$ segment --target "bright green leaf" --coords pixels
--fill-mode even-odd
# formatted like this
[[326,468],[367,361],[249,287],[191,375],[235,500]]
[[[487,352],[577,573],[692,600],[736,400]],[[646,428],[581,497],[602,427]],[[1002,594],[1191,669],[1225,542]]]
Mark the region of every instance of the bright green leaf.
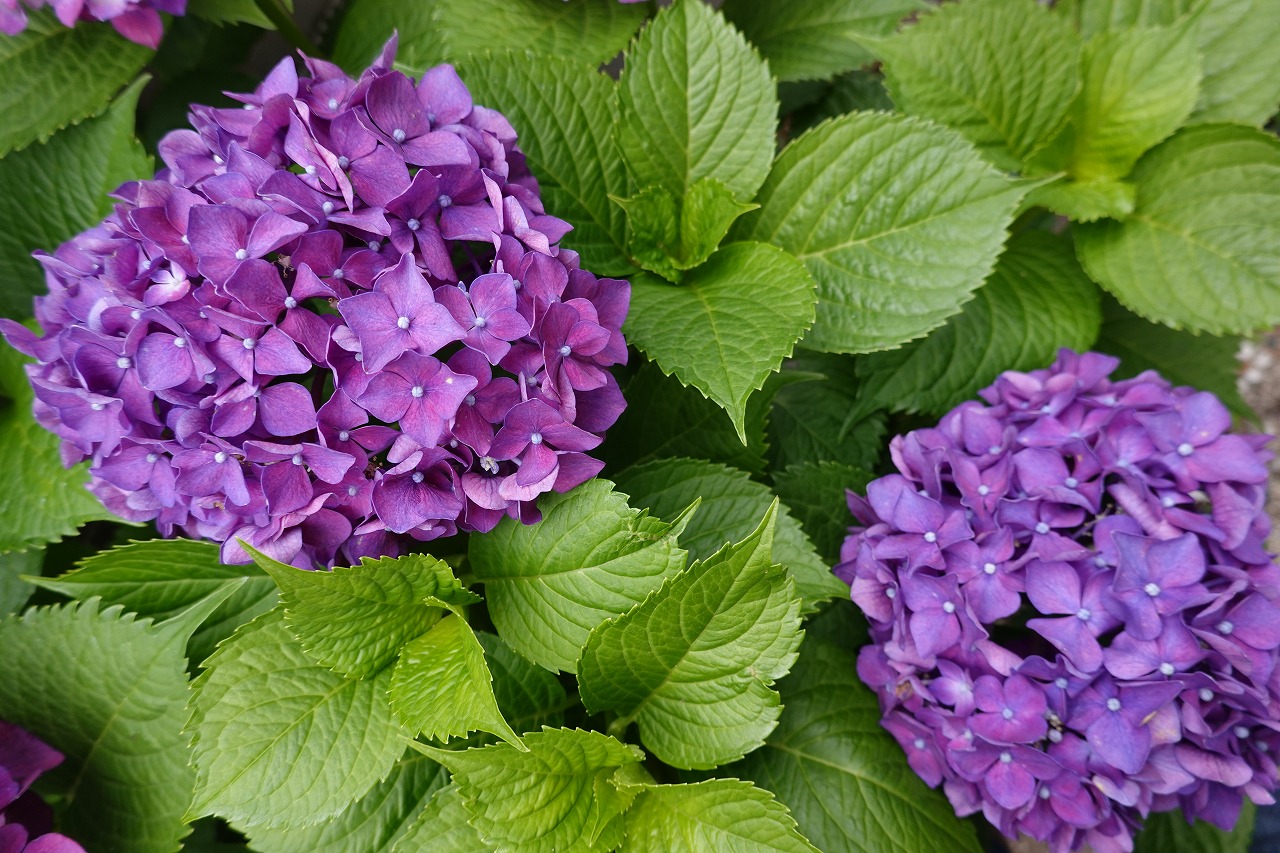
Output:
[[959,315],[925,339],[893,351],[868,355],[856,361],[863,395],[876,399],[884,408],[939,415],[973,396],[1005,370],[1027,370],[1049,365],[1062,347],[1086,351],[1097,337],[1101,320],[1098,290],[1081,269],[1069,240],[1033,230],[1014,237],[987,283]]
[[931,791],[909,766],[900,746],[880,726],[881,713],[875,696],[856,675],[856,648],[862,641],[855,634],[858,621],[849,602],[842,602],[806,626],[806,639],[795,669],[779,686],[787,712],[762,749],[723,773],[747,778],[774,793],[789,808],[802,833],[821,850],[834,853],[947,851],[951,853],[980,853],[973,823],[958,819],[941,791]]
[[1199,0],[1060,0],[1055,6],[1056,12],[1067,16],[1086,38],[1101,32],[1110,32],[1147,27],[1167,26],[1192,9]]
[[104,114],[73,127],[46,141],[0,159],[0,219],[6,226],[0,233],[0,282],[0,315],[22,318],[32,315],[32,297],[48,291],[42,268],[30,255],[36,248],[51,252],[61,243],[100,221],[116,203],[106,195],[125,181],[152,176],[152,162],[134,137],[135,106],[145,80],[139,80],[116,99]]
[[23,552],[0,554],[0,618],[18,611],[26,602],[35,588],[31,582],[23,579],[22,575],[39,575],[45,552],[37,550]]
[[1135,837],[1134,853],[1243,853],[1249,853],[1256,815],[1256,807],[1245,797],[1241,814],[1233,830],[1228,833],[1204,821],[1198,821],[1193,825],[1189,823],[1179,810],[1153,814],[1147,817],[1141,829]]
[[696,388],[727,411],[744,445],[747,400],[782,363],[814,318],[814,284],[803,266],[784,251],[761,243],[733,243],[719,250],[703,265],[685,275],[679,287],[642,274],[633,279],[631,310],[624,327],[629,341],[655,361],[663,371]]
[[583,62],[577,51],[568,57],[521,52],[492,55],[463,64],[461,71],[477,102],[502,111],[519,133],[518,145],[525,154],[549,212],[572,223],[574,228],[560,243],[582,254],[582,266],[598,275],[626,275],[633,271],[624,251],[624,215],[609,197],[627,194],[627,178],[624,166],[613,146],[613,129],[618,113],[613,81]]
[[420,636],[405,645],[393,670],[390,687],[390,699],[393,710],[413,733],[444,741],[478,730],[488,731],[519,747],[518,738],[505,721],[498,706],[483,648],[464,618],[450,613]]
[[625,496],[613,491],[611,482],[596,478],[563,495],[549,495],[539,503],[544,520],[531,527],[506,518],[489,534],[471,537],[469,548],[470,565],[477,581],[484,583],[490,616],[502,637],[520,654],[547,669],[573,671],[582,645],[593,627],[608,618],[624,613],[660,586],[664,578],[683,569],[687,554],[675,542],[688,520],[686,515],[671,525],[627,505]]
[[615,711],[623,722],[637,721],[643,745],[665,763],[682,768],[710,768],[736,759],[758,747],[776,724],[782,706],[771,684],[789,670],[802,638],[799,598],[788,572],[773,563],[772,546],[778,504],[775,500],[752,535],[691,566],[629,612],[596,628],[588,639],[577,669],[582,702],[590,712]]
[[1107,180],[1092,182],[1079,182],[1067,180],[1060,180],[1031,189],[1024,201],[1024,207],[1040,206],[1078,222],[1091,222],[1105,218],[1122,220],[1133,212],[1136,198],[1136,188],[1132,183]]
[[522,657],[497,635],[478,631],[476,635],[484,649],[485,658],[493,678],[493,690],[499,706],[513,729],[520,733],[537,730],[545,725],[556,727],[563,724],[565,710],[572,704],[556,676]]
[[1280,142],[1272,135],[1237,125],[1206,125],[1186,129],[1144,157],[1130,178],[1138,186],[1135,210],[1124,222],[1104,221],[1075,228],[1077,250],[1086,271],[1131,310],[1156,322],[1214,333],[1247,331],[1280,322]]
[[206,670],[197,681],[188,729],[194,736],[194,759],[197,771],[196,797],[188,813],[192,816],[214,813],[236,823],[288,828],[317,823],[337,815],[386,777],[403,752],[408,733],[396,720],[385,698],[391,675],[387,669],[367,681],[347,678],[313,662],[285,624],[281,607],[241,627],[206,663]]
[[[681,535],[681,543],[694,559],[708,559],[725,545],[748,538],[774,498],[768,487],[751,480],[745,473],[705,461],[678,458],[659,460],[623,471],[618,476],[619,488],[631,494],[633,501],[662,517],[674,517],[691,502],[701,498],[698,511]],[[825,560],[819,556],[800,525],[784,506],[778,509],[773,539],[773,559],[788,569],[804,602],[805,610],[814,609],[819,602],[848,595],[848,586],[831,574]]]
[[712,779],[695,784],[651,786],[646,789],[626,815],[626,850],[630,853],[667,853],[677,850],[693,853],[718,853],[727,849],[744,853],[819,853],[799,832],[787,809],[769,792],[737,779]]
[[364,853],[389,851],[409,835],[411,828],[434,794],[447,784],[449,777],[442,766],[420,755],[411,755],[399,762],[388,777],[337,816],[317,825],[286,830],[257,826],[243,827],[253,849],[262,853]]
[[641,266],[673,282],[680,282],[682,272],[702,264],[716,249],[736,218],[758,206],[737,202],[728,188],[715,179],[705,178],[695,182],[681,201],[661,187],[648,187],[630,199],[614,199],[627,214],[629,253]]
[[865,413],[857,395],[858,387],[853,359],[836,355],[818,356],[812,354],[797,363],[802,368],[826,377],[783,388],[776,395],[770,416],[770,440],[774,445],[774,470],[814,461],[834,461],[869,471],[874,469],[885,446],[886,418],[882,412]]
[[441,41],[449,61],[457,61],[468,55],[509,49],[530,50],[541,56],[571,56],[584,65],[607,62],[625,47],[644,19],[647,11],[644,7],[615,3],[601,3],[596,0],[433,0],[437,7],[433,37]]
[[29,23],[25,31],[16,36],[0,37],[0,109],[4,122],[0,124],[0,157],[36,141],[48,139],[54,132],[102,111],[111,99],[128,81],[136,76],[153,52],[148,48],[124,39],[107,23],[79,21],[74,28],[62,27],[50,10],[29,13]]
[[1083,87],[1072,112],[1072,125],[1067,129],[1073,142],[1067,169],[1080,181],[1112,180],[1125,177],[1142,154],[1170,135],[1185,121],[1198,100],[1202,66],[1195,40],[1195,25],[1188,21],[1169,27],[1100,33],[1087,42],[1083,57]]
[[682,198],[697,180],[710,177],[721,181],[738,199],[750,200],[767,174],[774,150],[774,132],[778,105],[770,70],[751,46],[721,16],[700,0],[681,0],[661,11],[628,52],[619,87],[621,117],[616,142],[638,187],[662,186],[675,198]]
[[417,0],[407,3],[402,0],[351,0],[345,7],[333,50],[332,60],[353,75],[359,75],[377,57],[392,34],[397,32],[399,40],[397,64],[408,68],[421,70],[446,61],[440,34],[440,23],[436,21],[436,10],[440,0]]
[[954,132],[911,116],[858,112],[821,125],[792,142],[780,155],[758,197],[763,210],[745,217],[751,238],[780,245],[804,262],[818,284],[817,320],[802,346],[826,351],[867,352],[887,348],[928,333],[957,311],[993,268],[1022,189],[984,163],[970,144]]
[[1063,125],[1080,84],[1078,67],[1081,41],[1067,22],[1033,0],[969,0],[941,7],[895,37],[875,45],[884,65],[888,91],[901,110],[938,121],[960,131],[997,165],[1012,169],[1049,141]]
[[391,663],[404,644],[428,631],[441,618],[443,606],[473,603],[479,598],[464,589],[446,563],[428,555],[413,554],[400,558],[363,559],[360,566],[322,571],[303,570],[278,562],[263,554],[249,550],[255,560],[280,586],[288,625],[313,659],[337,671],[358,678],[375,674]]
[[492,853],[493,848],[482,841],[475,829],[469,822],[469,815],[456,785],[452,784],[436,791],[408,833],[391,849],[391,853]]
[[864,0],[834,3],[829,0],[789,0],[785,3],[754,0],[726,0],[723,7],[725,15],[756,45],[767,60],[774,75],[782,81],[824,78],[868,64],[876,58],[862,40],[883,38],[891,34],[902,19],[924,7],[922,0]]
[[1211,0],[1203,3],[1195,17],[1198,25],[1198,43],[1204,62],[1204,72],[1199,101],[1192,115],[1192,122],[1236,122],[1260,126],[1275,114],[1280,103],[1280,52],[1275,49],[1280,40],[1280,11],[1272,0]]
[[[255,0],[188,0],[185,14],[220,23],[246,23],[268,29],[274,29],[272,22],[262,11]],[[281,0],[287,12],[292,12],[293,0]]]
[[847,505],[846,490],[864,493],[866,485],[873,479],[873,475],[848,465],[827,461],[818,461],[789,466],[773,474],[774,488],[784,505],[796,518],[822,558],[832,565],[838,561],[841,547],[848,533],[848,529],[854,522]]
[[506,744],[455,752],[414,745],[450,769],[473,825],[491,849],[504,853],[542,853],[614,849],[621,840],[621,816],[634,798],[634,789],[612,782],[619,769],[644,759],[642,751],[598,732],[566,729],[546,729],[525,735],[526,753]]

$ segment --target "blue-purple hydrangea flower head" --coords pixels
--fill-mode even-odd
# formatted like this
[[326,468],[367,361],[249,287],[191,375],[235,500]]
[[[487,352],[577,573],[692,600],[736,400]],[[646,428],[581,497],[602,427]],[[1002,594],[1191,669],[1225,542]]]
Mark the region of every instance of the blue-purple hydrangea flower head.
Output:
[[941,784],[959,815],[981,812],[1010,838],[1022,833],[1047,842],[1056,853],[1088,845],[1098,853],[1131,851],[1133,834],[1148,813],[1176,809],[1224,828],[1233,826],[1245,796],[1257,803],[1273,803],[1280,743],[1280,571],[1263,546],[1270,527],[1264,509],[1267,436],[1229,434],[1232,418],[1214,395],[1171,385],[1152,371],[1120,382],[1109,379],[1117,360],[1100,354],[1063,352],[1051,369],[1003,375],[975,401],[960,405],[933,427],[894,438],[890,448],[898,473],[879,478],[849,504],[857,520],[836,568],[870,622],[872,642],[859,652],[858,675],[879,694],[885,725],[905,750],[912,768],[931,786]]
[[166,167],[153,179],[123,185],[113,215],[41,260],[50,292],[36,301],[41,338],[10,321],[2,326],[8,341],[37,360],[29,369],[38,420],[61,437],[65,462],[91,461],[92,488],[110,509],[129,520],[154,520],[162,532],[222,541],[224,561],[246,561],[240,539],[276,558],[308,568],[403,552],[412,544],[461,531],[489,531],[504,515],[533,522],[539,494],[570,489],[597,474],[603,464],[587,455],[625,406],[609,367],[628,358],[621,328],[630,300],[627,282],[596,278],[557,242],[570,226],[546,213],[507,119],[474,102],[451,66],[436,66],[416,81],[391,68],[395,42],[357,81],[327,62],[308,60],[306,77],[287,59],[237,108],[192,107],[192,129],[172,132],[158,146]]
[[17,725],[0,720],[0,853],[85,853],[80,845],[63,835],[53,832],[53,812],[30,787],[37,777],[60,764],[63,756]]

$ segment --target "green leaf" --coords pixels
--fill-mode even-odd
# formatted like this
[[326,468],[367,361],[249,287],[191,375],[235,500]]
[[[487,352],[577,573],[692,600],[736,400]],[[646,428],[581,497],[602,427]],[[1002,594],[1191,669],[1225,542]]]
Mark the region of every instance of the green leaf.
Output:
[[404,646],[392,673],[390,688],[390,700],[393,710],[413,733],[446,741],[452,737],[462,737],[472,731],[481,730],[493,733],[517,747],[522,748],[516,734],[505,721],[498,706],[483,648],[465,619],[455,613],[444,617],[419,637]]
[[724,850],[748,852],[783,851],[787,853],[818,853],[801,835],[787,809],[769,792],[735,779],[714,779],[694,784],[659,785],[646,788],[626,815],[627,853],[668,853],[677,849],[694,853],[717,853]]
[[485,844],[469,821],[469,815],[456,785],[452,784],[436,791],[409,832],[391,849],[391,853],[492,853],[492,847]]
[[[726,544],[748,538],[774,498],[768,487],[751,480],[745,473],[706,461],[676,458],[660,460],[632,468],[618,474],[619,488],[631,494],[633,501],[662,517],[674,517],[690,502],[701,499],[698,511],[681,535],[681,543],[694,559],[709,559]],[[773,559],[788,569],[803,600],[805,611],[814,609],[819,602],[848,594],[848,587],[833,575],[800,526],[785,507],[779,507],[773,538]]]
[[28,28],[17,36],[0,37],[0,79],[5,81],[0,93],[0,114],[6,118],[0,126],[0,158],[31,143],[48,139],[54,132],[100,112],[124,85],[136,76],[154,52],[120,37],[108,23],[80,21],[72,28],[63,27],[49,10],[30,13]]
[[466,55],[511,49],[530,50],[541,56],[572,56],[585,65],[608,62],[625,47],[645,18],[647,10],[643,7],[589,0],[434,0],[437,7],[434,37],[442,41],[449,61],[461,60]]
[[34,582],[39,586],[79,600],[99,596],[108,604],[120,604],[139,615],[160,620],[173,616],[233,582],[242,581],[234,593],[222,603],[194,634],[188,646],[188,656],[197,663],[212,654],[217,644],[242,624],[270,610],[278,600],[275,583],[254,565],[223,565],[219,559],[219,547],[211,543],[177,539],[139,542],[95,554],[82,562],[78,569],[55,578],[40,578]]
[[861,413],[865,405],[858,399],[854,360],[841,356],[827,356],[820,358],[808,357],[801,367],[823,374],[824,378],[783,388],[776,395],[770,417],[770,438],[774,446],[774,470],[813,461],[834,461],[869,471],[874,469],[885,446],[886,418],[883,412]]
[[450,769],[473,825],[492,850],[526,853],[611,850],[621,842],[621,817],[634,797],[634,789],[613,782],[620,768],[643,760],[642,751],[598,732],[566,729],[546,729],[525,735],[526,753],[504,743],[456,753],[413,744]]
[[102,609],[97,599],[60,606],[33,608],[0,624],[0,718],[22,725],[65,755],[65,763],[47,780],[50,788],[60,791],[66,809],[60,815],[60,830],[101,850],[127,850],[133,853],[170,853],[187,832],[184,819],[194,783],[187,740],[182,732],[188,688],[183,650],[196,621],[208,612],[205,606],[158,626],[141,621],[118,606]]
[[1142,159],[1130,179],[1138,186],[1135,210],[1124,222],[1104,221],[1075,228],[1078,253],[1086,271],[1131,310],[1156,322],[1213,333],[1240,332],[1275,324],[1280,318],[1280,141],[1270,134],[1236,125],[1208,125],[1185,129]]
[[759,243],[733,243],[719,250],[703,265],[685,275],[679,288],[647,274],[633,278],[631,310],[624,327],[629,341],[643,351],[667,373],[692,386],[726,410],[742,443],[746,443],[745,420],[748,397],[762,387],[769,373],[776,372],[814,318],[814,284],[804,267],[784,251]]
[[1100,32],[1112,32],[1147,27],[1165,26],[1171,24],[1195,5],[1198,0],[1060,0],[1055,7],[1056,12],[1066,15],[1087,39]]
[[1103,301],[1103,324],[1095,349],[1119,357],[1122,361],[1115,374],[1116,378],[1127,378],[1147,370],[1155,370],[1171,383],[1213,392],[1237,418],[1252,420],[1257,417],[1242,397],[1237,385],[1239,338],[1234,336],[1217,337],[1205,334],[1196,335],[1149,322],[1123,308],[1108,295]]
[[1122,220],[1133,212],[1136,198],[1136,188],[1132,183],[1108,180],[1089,182],[1060,180],[1031,189],[1024,201],[1024,206],[1042,206],[1055,213],[1066,216],[1076,222],[1091,222],[1105,218]]
[[1084,84],[1073,110],[1070,132],[1073,144],[1067,166],[1072,175],[1080,181],[1112,180],[1125,177],[1142,154],[1172,134],[1189,116],[1198,99],[1202,65],[1195,41],[1195,23],[1186,21],[1170,27],[1099,33],[1086,44],[1082,64]]
[[670,525],[628,506],[624,495],[613,491],[611,482],[596,478],[565,494],[549,495],[539,503],[544,520],[531,527],[506,518],[490,533],[469,539],[469,560],[477,581],[484,583],[490,616],[502,637],[522,656],[548,669],[574,671],[581,647],[593,627],[608,618],[624,613],[660,586],[664,578],[683,569],[687,554],[675,542],[689,519],[685,515]]
[[79,526],[89,521],[114,518],[86,487],[88,481],[87,464],[82,463],[69,470],[64,469],[59,451],[60,440],[35,422],[32,412],[34,395],[22,366],[28,359],[7,345],[0,345],[0,433],[5,439],[0,445],[0,477],[9,487],[0,492],[0,553],[38,547],[73,534]]
[[473,603],[479,598],[463,588],[447,564],[429,555],[413,554],[400,558],[363,559],[360,566],[313,572],[284,564],[248,548],[255,561],[280,586],[286,621],[310,657],[338,672],[359,678],[371,676],[389,665],[406,643],[426,633],[438,622],[445,606]]
[[1135,837],[1134,853],[1168,853],[1173,850],[1179,853],[1248,853],[1255,826],[1256,808],[1246,797],[1238,820],[1233,830],[1228,833],[1202,820],[1190,825],[1179,810],[1152,814],[1146,818],[1142,827]]
[[762,211],[744,218],[750,238],[777,244],[804,262],[818,284],[817,321],[802,343],[806,348],[843,352],[867,352],[887,348],[926,334],[956,312],[991,271],[1003,242],[1016,204],[1023,191],[982,161],[975,149],[957,133],[916,118],[884,113],[860,113],[837,118],[799,137],[782,152],[759,195]]
[[866,485],[875,477],[871,474],[843,463],[820,461],[789,466],[773,474],[774,489],[785,505],[801,524],[806,535],[810,537],[818,554],[830,565],[838,562],[841,548],[853,520],[847,505],[846,490],[864,493]]
[[[58,245],[98,222],[111,211],[114,201],[106,196],[125,181],[153,175],[152,163],[134,137],[135,108],[145,77],[124,91],[102,115],[74,126],[46,141],[0,159],[0,219],[6,226],[0,233],[0,292],[0,315],[22,318],[32,314],[32,297],[48,291],[41,266],[30,255],[36,248],[52,252]],[[3,49],[8,37],[0,40],[0,53]]]
[[574,227],[561,244],[582,254],[582,266],[602,276],[626,275],[633,271],[623,246],[625,228],[623,212],[609,198],[627,193],[627,175],[613,144],[613,128],[618,116],[614,81],[582,62],[576,51],[571,58],[522,52],[491,55],[464,64],[461,71],[477,103],[501,110],[520,134],[518,144],[527,157],[529,168],[537,178],[547,211],[572,223]]
[[397,33],[399,40],[397,64],[407,68],[420,70],[446,61],[440,34],[441,24],[435,20],[439,0],[415,0],[409,4],[401,0],[351,0],[345,7],[334,45],[332,60],[349,73],[357,76],[371,64],[393,33]]
[[544,725],[556,727],[564,723],[564,712],[572,703],[555,675],[523,658],[497,635],[485,632],[475,632],[484,649],[485,657],[493,678],[493,690],[499,705],[514,730],[521,733],[538,730]]
[[884,65],[889,94],[903,111],[929,118],[960,131],[997,165],[1014,169],[1061,130],[1079,85],[1080,40],[1067,22],[1033,0],[969,0],[965,3],[942,6],[896,37],[875,45]]
[[722,183],[712,178],[705,178],[695,182],[681,201],[661,187],[648,187],[631,199],[614,199],[626,213],[628,222],[628,243],[631,256],[643,267],[673,282],[680,282],[682,272],[699,266],[714,252],[734,221],[758,205],[739,203]]
[[610,728],[621,732],[630,721],[638,722],[641,741],[659,760],[676,767],[706,769],[734,760],[759,747],[775,725],[782,709],[772,683],[789,670],[801,641],[800,600],[790,576],[772,560],[773,535],[778,505],[775,500],[754,532],[736,545],[728,546],[668,581],[643,603],[617,619],[603,623],[591,632],[578,665],[579,689],[584,706],[594,714],[608,709],[621,715]]
[[885,89],[883,77],[878,72],[856,70],[837,77],[830,85],[829,89],[816,101],[798,109],[791,115],[790,134],[796,136],[827,120],[855,111],[894,111],[896,107]]
[[1014,237],[987,283],[958,316],[923,340],[897,350],[865,356],[857,361],[857,372],[863,386],[862,394],[889,409],[940,415],[973,396],[1005,370],[1026,370],[1049,365],[1063,346],[1082,352],[1094,344],[1101,322],[1098,290],[1080,268],[1069,240],[1033,230]]
[[739,199],[750,200],[768,173],[774,150],[774,134],[778,104],[769,68],[740,34],[709,6],[697,0],[681,0],[661,11],[628,51],[619,87],[621,114],[617,135],[617,145],[638,187],[662,186],[675,198],[681,198],[701,178],[717,178]]
[[196,796],[189,815],[217,814],[232,822],[290,828],[317,823],[337,815],[386,777],[403,752],[408,733],[396,720],[385,698],[390,679],[389,670],[367,680],[347,678],[313,662],[286,626],[281,607],[241,627],[206,663],[206,670],[197,681],[188,730],[192,733],[197,777]]
[[879,725],[881,715],[875,695],[856,677],[857,617],[850,602],[841,602],[808,625],[802,653],[791,674],[778,685],[787,712],[762,749],[724,772],[750,779],[771,791],[789,808],[802,833],[821,850],[836,853],[844,851],[876,851],[880,853],[915,853],[937,850],[952,853],[980,853],[973,823],[955,818],[954,811],[940,791],[931,791],[909,766],[900,747]]
[[921,0],[867,0],[833,3],[828,0],[792,0],[782,3],[753,0],[725,0],[723,12],[765,56],[774,75],[783,81],[824,78],[868,64],[877,58],[864,44],[865,39],[879,39],[891,34],[903,18],[925,7]]
[[44,551],[33,550],[19,553],[0,554],[0,618],[18,611],[26,602],[35,588],[33,584],[21,576],[26,575],[37,575],[40,571],[44,556]]
[[447,785],[448,777],[443,767],[423,756],[410,756],[399,762],[387,778],[337,816],[317,825],[286,830],[247,825],[244,830],[253,849],[262,853],[364,853],[389,851],[408,836],[420,813],[425,809],[435,793]]
[[[267,29],[275,29],[271,21],[261,10],[255,0],[188,0],[186,14],[219,23],[246,23]],[[281,0],[286,11],[292,12],[293,0]]]
[[1204,72],[1199,101],[1192,115],[1192,122],[1235,122],[1260,126],[1276,113],[1280,100],[1280,54],[1274,47],[1280,40],[1280,16],[1271,0],[1211,0],[1202,4],[1196,16],[1198,27],[1198,45],[1204,61]]

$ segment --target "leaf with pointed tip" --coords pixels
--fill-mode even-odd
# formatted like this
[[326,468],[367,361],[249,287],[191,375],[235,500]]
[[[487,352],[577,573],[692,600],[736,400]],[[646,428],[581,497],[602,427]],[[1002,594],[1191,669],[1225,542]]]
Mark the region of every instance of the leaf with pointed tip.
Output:
[[1130,177],[1137,187],[1135,211],[1123,222],[1103,221],[1074,228],[1078,254],[1088,274],[1134,312],[1166,325],[1213,333],[1242,332],[1280,322],[1280,142],[1273,135],[1238,125],[1203,125],[1185,129],[1144,157]]
[[[681,541],[694,559],[708,559],[725,545],[748,537],[772,502],[773,496],[767,487],[752,480],[743,472],[701,460],[675,458],[659,460],[629,469],[618,474],[619,488],[626,490],[636,503],[663,517],[673,517],[692,501],[702,498],[698,511],[681,535]],[[788,569],[803,600],[805,612],[815,609],[821,601],[848,595],[848,587],[831,573],[827,564],[817,553],[802,528],[785,507],[779,507],[773,541],[773,559]]]
[[0,554],[0,618],[18,611],[26,602],[35,588],[34,584],[22,577],[38,575],[44,558],[44,551],[31,550],[23,552]]
[[801,524],[804,531],[814,544],[818,554],[831,566],[838,561],[841,548],[853,520],[847,506],[846,493],[848,489],[865,494],[865,487],[875,477],[871,474],[840,462],[818,461],[789,466],[773,474],[774,489],[785,505]]
[[[275,29],[274,24],[261,10],[255,0],[188,0],[185,14],[220,23],[247,23],[267,29]],[[282,0],[286,11],[292,13],[293,0]]]
[[555,675],[520,656],[500,636],[479,630],[476,635],[484,649],[485,658],[493,678],[493,689],[497,701],[512,729],[520,733],[537,730],[544,726],[558,727],[564,723],[564,712],[572,703]]
[[1106,218],[1122,220],[1133,212],[1136,196],[1136,188],[1132,183],[1109,180],[1089,182],[1080,182],[1068,180],[1059,180],[1032,189],[1024,200],[1024,207],[1040,206],[1078,222],[1091,222]]
[[1067,120],[1069,108],[1079,87],[1079,58],[1082,42],[1067,22],[1033,0],[969,0],[936,9],[896,37],[874,44],[884,65],[887,87],[892,99],[903,111],[938,121],[963,133],[992,161],[1003,168],[1015,168],[1051,139]]
[[802,638],[799,597],[790,576],[772,558],[773,532],[779,506],[775,500],[754,532],[736,545],[728,546],[669,580],[644,602],[622,616],[599,625],[589,636],[577,669],[583,705],[593,714],[608,709],[639,725],[641,743],[659,759],[677,768],[706,769],[731,761],[759,747],[776,724],[782,707],[771,684],[789,670]]
[[635,789],[613,782],[620,768],[643,761],[643,752],[599,732],[570,729],[546,729],[528,734],[523,740],[529,751],[521,752],[506,743],[457,752],[413,745],[447,767],[453,775],[472,825],[493,850],[527,853],[613,850],[622,841],[622,817],[635,795]]
[[351,0],[345,7],[334,45],[332,59],[350,74],[359,75],[375,59],[393,33],[398,35],[397,64],[413,69],[423,69],[445,61],[435,16],[438,0],[417,0],[409,4],[401,0]]
[[746,853],[819,853],[801,834],[787,809],[771,793],[746,782],[733,779],[712,779],[695,784],[657,785],[646,788],[626,815],[627,853],[667,853],[676,849],[693,853],[716,853],[729,849]]
[[214,813],[236,823],[289,828],[318,823],[336,815],[386,777],[402,754],[409,733],[397,722],[385,698],[390,679],[389,669],[365,680],[351,679],[313,662],[285,624],[283,609],[278,608],[241,627],[206,663],[206,670],[196,682],[187,729],[192,733],[197,780],[195,799],[188,812],[191,817]]
[[[313,826],[285,829],[256,826],[243,827],[253,850],[263,853],[361,853],[390,851],[409,838],[413,826],[436,792],[448,784],[448,775],[442,766],[420,755],[408,755],[398,763],[388,777],[334,818]],[[416,851],[426,848],[408,848]]]
[[1245,796],[1240,815],[1235,826],[1230,832],[1226,832],[1202,820],[1190,825],[1180,810],[1152,814],[1146,820],[1134,839],[1134,853],[1223,853],[1249,853],[1255,824],[1256,810],[1254,804]]
[[451,784],[436,791],[408,833],[391,849],[391,853],[492,853],[493,848],[483,842],[475,829],[469,822],[470,816],[464,804],[456,784]]
[[749,779],[773,792],[790,810],[804,836],[824,851],[882,851],[886,853],[917,853],[936,850],[951,853],[980,853],[973,823],[957,818],[942,792],[930,790],[909,766],[900,746],[879,725],[881,713],[875,696],[856,675],[856,647],[866,641],[857,637],[859,619],[849,601],[838,603],[806,626],[806,637],[796,668],[778,685],[787,711],[761,750],[722,772]]
[[714,178],[704,178],[693,184],[682,199],[676,199],[667,190],[657,186],[648,187],[630,199],[613,199],[627,214],[629,252],[640,266],[673,282],[681,281],[681,273],[700,265],[714,252],[736,218],[758,206],[738,202],[728,188]]
[[520,654],[547,669],[573,671],[580,650],[592,628],[606,619],[624,613],[661,585],[664,578],[683,569],[687,554],[676,541],[689,519],[688,514],[669,524],[628,506],[625,495],[613,491],[611,482],[596,478],[565,494],[549,495],[539,503],[544,519],[532,527],[507,518],[488,534],[471,538],[469,545],[470,564],[477,581],[484,583],[489,613],[501,636]]
[[713,254],[707,262],[684,276],[679,287],[646,274],[633,278],[631,310],[624,325],[629,341],[643,351],[667,373],[694,387],[726,411],[744,445],[747,400],[783,362],[814,318],[814,281],[796,259],[774,246],[751,242],[729,244]]
[[792,142],[779,156],[757,198],[763,209],[742,219],[734,234],[782,246],[804,263],[818,284],[817,320],[801,344],[806,348],[837,352],[872,352],[923,336],[958,311],[993,268],[1023,189],[984,163],[974,148],[956,132],[917,118],[881,113],[854,113],[822,124]]
[[785,3],[750,0],[726,0],[723,6],[724,13],[760,51],[769,62],[770,69],[779,80],[787,81],[824,78],[868,64],[878,58],[865,42],[889,36],[907,16],[926,7],[922,0],[861,0],[857,2],[832,3],[828,0],[789,0]]
[[1202,4],[1196,16],[1198,45],[1204,60],[1204,72],[1199,101],[1191,118],[1191,122],[1235,122],[1260,126],[1275,114],[1280,103],[1280,52],[1274,48],[1280,41],[1280,16],[1272,0],[1214,0]]
[[615,139],[637,187],[662,186],[675,198],[682,198],[693,184],[706,177],[718,179],[739,199],[750,199],[768,173],[774,150],[774,134],[778,104],[768,66],[734,28],[707,4],[682,0],[660,11],[628,51],[619,84],[620,119]]
[[478,597],[464,589],[446,563],[428,555],[413,554],[400,558],[363,559],[360,566],[322,571],[308,571],[287,565],[249,548],[256,563],[274,579],[280,588],[287,623],[312,658],[338,672],[360,678],[375,674],[390,664],[405,643],[424,634],[438,622],[446,606],[474,603]]

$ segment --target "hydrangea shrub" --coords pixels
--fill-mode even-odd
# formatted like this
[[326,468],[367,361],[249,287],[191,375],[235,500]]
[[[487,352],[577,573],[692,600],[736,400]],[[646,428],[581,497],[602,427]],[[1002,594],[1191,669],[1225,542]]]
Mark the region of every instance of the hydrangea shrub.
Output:
[[318,11],[300,0],[0,0],[0,179],[0,721],[0,750],[36,737],[65,758],[35,783],[53,821],[28,822],[25,769],[0,824],[0,848],[62,844],[92,850],[412,853],[424,849],[551,851],[1000,851],[1004,835],[1033,836],[1057,851],[1267,850],[1275,772],[1275,586],[1263,507],[1269,455],[1234,381],[1241,337],[1280,321],[1280,146],[1269,123],[1280,104],[1280,20],[1259,0],[1147,2],[708,0],[339,0]]

